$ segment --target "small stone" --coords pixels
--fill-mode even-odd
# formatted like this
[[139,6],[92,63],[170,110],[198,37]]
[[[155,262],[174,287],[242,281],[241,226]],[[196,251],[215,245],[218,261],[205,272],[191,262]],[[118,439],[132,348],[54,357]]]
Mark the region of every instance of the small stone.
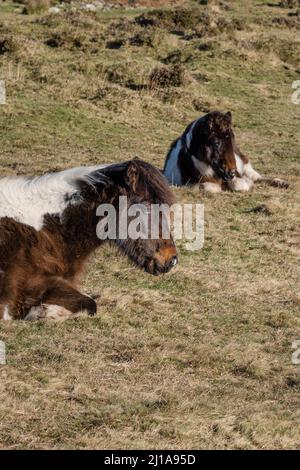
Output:
[[61,12],[59,11],[61,11],[59,7],[55,6],[51,7],[50,7],[48,11],[48,13],[56,14]]
[[82,5],[84,6],[82,8],[87,11],[96,11],[97,9],[97,7],[93,4],[89,3],[89,4]]

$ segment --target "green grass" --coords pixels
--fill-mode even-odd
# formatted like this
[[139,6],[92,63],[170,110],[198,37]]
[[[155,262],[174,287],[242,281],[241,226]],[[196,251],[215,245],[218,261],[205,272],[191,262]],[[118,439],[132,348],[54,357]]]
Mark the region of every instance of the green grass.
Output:
[[[83,283],[86,293],[101,293],[96,319],[78,319],[63,323],[43,323],[1,322],[0,337],[7,344],[7,366],[0,366],[0,447],[7,448],[271,448],[299,448],[299,366],[291,365],[292,341],[300,339],[299,292],[299,143],[300,107],[291,103],[292,82],[299,79],[299,25],[281,26],[273,21],[275,17],[288,18],[289,10],[269,6],[267,2],[226,1],[227,11],[216,1],[203,8],[194,2],[186,3],[210,15],[210,28],[200,34],[199,29],[185,27],[185,38],[172,34],[166,25],[147,29],[152,45],[130,46],[130,38],[146,31],[133,23],[134,17],[150,9],[113,10],[106,12],[57,15],[21,15],[12,3],[0,4],[0,40],[13,34],[15,41],[13,49],[0,56],[0,79],[6,79],[7,104],[0,107],[0,162],[2,175],[39,173],[78,165],[125,160],[136,154],[161,168],[170,142],[181,133],[187,124],[203,112],[194,106],[196,101],[206,109],[232,110],[238,144],[262,174],[282,177],[290,181],[290,189],[284,190],[257,184],[250,194],[205,195],[196,188],[175,189],[178,201],[201,202],[205,205],[205,245],[199,252],[188,252],[183,242],[178,243],[180,264],[165,277],[152,277],[138,270],[108,246],[100,250],[90,266]],[[182,52],[185,82],[180,88],[148,90],[148,73],[169,53],[178,49]],[[269,216],[248,211],[260,204],[266,204],[273,213]],[[121,78],[117,83],[109,80],[107,70],[117,65]],[[106,49],[107,40],[123,39],[124,45],[118,50]],[[48,47],[45,42],[54,34],[65,42],[58,47]],[[230,23],[223,32],[213,25],[223,17]],[[127,87],[128,81],[145,86],[136,92]],[[230,26],[233,20],[239,20],[240,30]],[[212,44],[206,51],[198,48],[204,43]]]
[[8,3],[1,3],[0,6],[0,13],[16,13],[16,12],[20,13],[22,9],[22,7],[20,4],[11,2],[6,2]]

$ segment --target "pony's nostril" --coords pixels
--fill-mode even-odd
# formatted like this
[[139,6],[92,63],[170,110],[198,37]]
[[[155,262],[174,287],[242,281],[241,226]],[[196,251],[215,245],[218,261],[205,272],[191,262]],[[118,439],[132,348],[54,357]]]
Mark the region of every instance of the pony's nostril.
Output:
[[235,177],[235,170],[223,170],[223,178],[227,180],[232,179]]

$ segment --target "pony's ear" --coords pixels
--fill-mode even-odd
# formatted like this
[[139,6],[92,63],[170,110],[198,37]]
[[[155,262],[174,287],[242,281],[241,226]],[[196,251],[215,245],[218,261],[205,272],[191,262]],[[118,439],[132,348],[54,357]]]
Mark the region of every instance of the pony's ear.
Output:
[[232,122],[232,114],[229,110],[225,115],[227,121],[231,126]]
[[140,169],[138,165],[135,160],[137,159],[132,159],[128,164],[126,169],[125,178],[125,182],[134,193],[137,193],[138,191],[140,180]]

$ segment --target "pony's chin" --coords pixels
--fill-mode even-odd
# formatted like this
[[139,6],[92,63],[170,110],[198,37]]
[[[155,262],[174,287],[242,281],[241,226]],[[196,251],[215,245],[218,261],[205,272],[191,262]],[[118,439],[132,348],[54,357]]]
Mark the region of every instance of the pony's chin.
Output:
[[150,262],[145,263],[144,267],[143,267],[146,272],[153,275],[157,276],[169,272],[171,268],[171,266],[163,266],[155,261],[156,260],[150,260]]

